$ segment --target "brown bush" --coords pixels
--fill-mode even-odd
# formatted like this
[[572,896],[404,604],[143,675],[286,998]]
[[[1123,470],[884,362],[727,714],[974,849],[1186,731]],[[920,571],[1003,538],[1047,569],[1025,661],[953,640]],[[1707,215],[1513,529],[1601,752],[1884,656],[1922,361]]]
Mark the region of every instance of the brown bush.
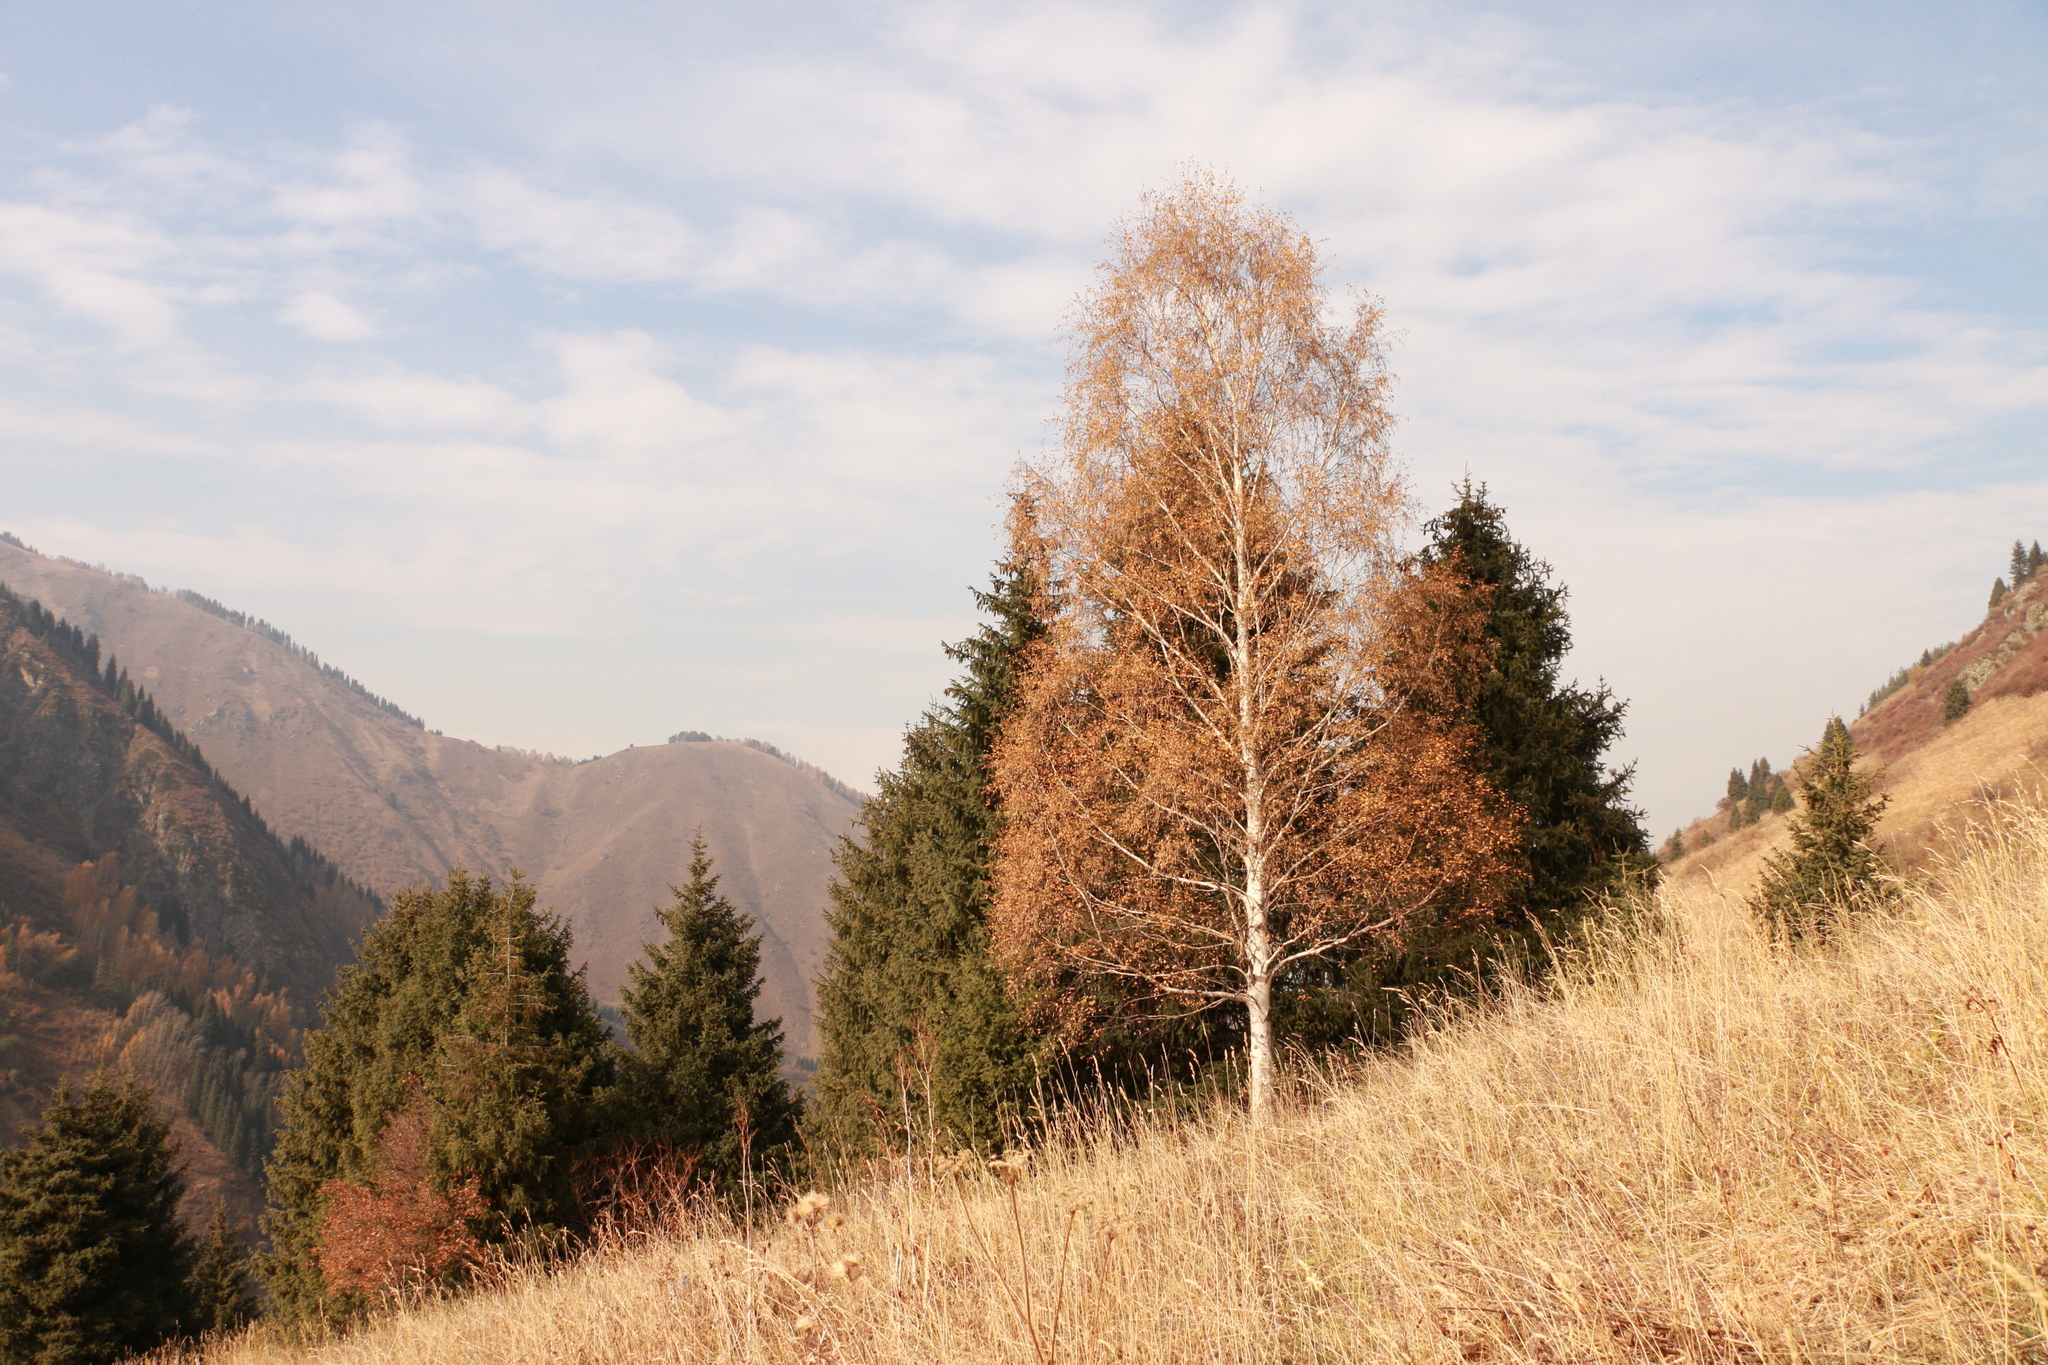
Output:
[[426,1143],[431,1119],[430,1103],[415,1079],[408,1105],[392,1117],[378,1143],[378,1172],[367,1182],[332,1181],[322,1189],[329,1204],[317,1259],[331,1288],[376,1297],[405,1289],[450,1283],[478,1265],[486,1251],[471,1229],[472,1222],[487,1211],[473,1176],[450,1181],[444,1189],[431,1172]]

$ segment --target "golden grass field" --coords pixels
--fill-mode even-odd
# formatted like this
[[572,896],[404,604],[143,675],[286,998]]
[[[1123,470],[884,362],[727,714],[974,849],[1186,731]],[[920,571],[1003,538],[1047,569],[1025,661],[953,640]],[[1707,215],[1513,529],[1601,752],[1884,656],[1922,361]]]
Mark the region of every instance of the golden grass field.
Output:
[[846,1191],[813,1221],[752,1234],[703,1223],[622,1239],[555,1273],[507,1269],[489,1291],[464,1300],[416,1304],[334,1343],[293,1347],[251,1335],[203,1353],[213,1365],[749,1361],[949,1365],[954,1362],[1427,1361],[2011,1361],[2048,1355],[2048,952],[2048,812],[2007,801],[1926,866],[1899,906],[1826,947],[1787,954],[1761,939],[1738,902],[1703,885],[1678,885],[1635,927],[1593,947],[1559,983],[1445,1017],[1401,1054],[1301,1078],[1279,1122],[1258,1136],[1235,1114],[1041,1146],[1018,1177],[918,1158]]

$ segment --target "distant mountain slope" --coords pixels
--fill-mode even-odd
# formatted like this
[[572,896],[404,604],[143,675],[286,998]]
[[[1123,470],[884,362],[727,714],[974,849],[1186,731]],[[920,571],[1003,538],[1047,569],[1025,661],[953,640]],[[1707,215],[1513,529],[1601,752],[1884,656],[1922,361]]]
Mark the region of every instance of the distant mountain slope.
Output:
[[[2048,788],[2048,574],[2037,574],[2003,599],[1979,625],[1952,644],[1926,652],[1929,661],[1900,670],[1850,728],[1868,766],[1883,769],[1883,789],[1892,799],[1877,834],[1901,863],[1914,866],[1939,842],[1942,826],[1970,820],[1988,799]],[[1698,819],[1681,834],[1689,853],[1669,866],[1676,875],[1710,880],[1745,895],[1761,874],[1762,859],[1784,842],[1782,816],[1729,833],[1725,813]],[[1970,709],[1954,722],[1943,723],[1944,696],[1959,678],[1971,696]]]
[[322,992],[380,906],[310,849],[281,842],[125,678],[102,670],[96,643],[31,604],[0,591],[0,1055],[0,1137],[10,1138],[38,1113],[59,1076],[119,1064],[149,1081],[174,1119],[197,1185],[252,1214],[271,1101]]
[[570,921],[600,1002],[615,1002],[627,965],[657,930],[653,909],[685,875],[689,834],[701,825],[734,901],[754,914],[764,933],[762,1010],[783,1017],[794,1054],[815,1055],[810,987],[828,940],[823,916],[832,847],[857,813],[858,803],[839,785],[743,743],[709,741],[634,748],[583,764],[502,750],[430,733],[298,649],[130,578],[0,544],[0,579],[101,636],[228,780],[245,792],[275,829],[307,838],[380,895],[436,878],[453,865],[499,874],[518,867],[537,883],[542,900]]

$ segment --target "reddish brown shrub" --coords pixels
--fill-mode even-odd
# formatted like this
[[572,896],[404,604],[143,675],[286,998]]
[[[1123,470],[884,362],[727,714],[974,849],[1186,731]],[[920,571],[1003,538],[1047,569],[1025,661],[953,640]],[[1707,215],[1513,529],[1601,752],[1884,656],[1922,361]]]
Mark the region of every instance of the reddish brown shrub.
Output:
[[479,1263],[486,1249],[471,1231],[471,1223],[487,1211],[473,1176],[440,1187],[428,1166],[427,1138],[431,1115],[429,1101],[415,1081],[409,1103],[392,1117],[378,1143],[378,1172],[370,1182],[331,1181],[322,1191],[329,1204],[316,1259],[331,1288],[377,1296],[408,1288],[449,1283]]

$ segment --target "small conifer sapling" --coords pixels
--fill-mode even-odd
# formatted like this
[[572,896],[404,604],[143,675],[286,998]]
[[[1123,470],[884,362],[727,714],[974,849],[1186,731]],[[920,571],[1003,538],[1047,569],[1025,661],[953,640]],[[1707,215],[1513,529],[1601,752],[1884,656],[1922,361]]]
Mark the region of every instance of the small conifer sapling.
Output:
[[1766,859],[1764,880],[1750,905],[1780,937],[1792,940],[1827,935],[1846,913],[1889,899],[1884,863],[1874,845],[1876,825],[1890,798],[1877,793],[1878,777],[1856,771],[1857,747],[1840,717],[1831,717],[1819,745],[1811,751],[1800,780],[1805,808],[1790,823],[1791,849]]
[[1961,677],[1952,680],[1943,692],[1942,717],[1944,725],[1951,724],[1962,717],[1967,711],[1971,703],[1971,699],[1967,686]]

